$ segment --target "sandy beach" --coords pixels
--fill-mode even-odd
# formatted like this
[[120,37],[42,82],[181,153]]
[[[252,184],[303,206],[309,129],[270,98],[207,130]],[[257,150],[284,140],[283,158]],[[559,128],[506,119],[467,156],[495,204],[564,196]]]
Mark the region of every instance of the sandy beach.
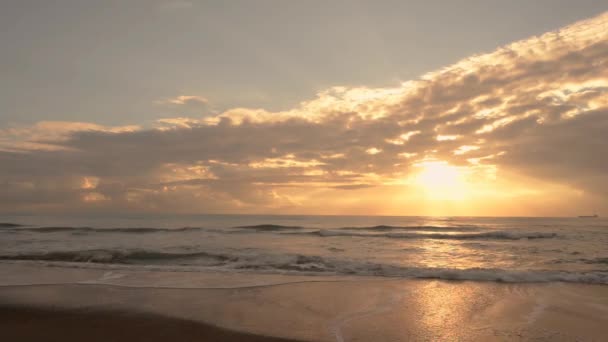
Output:
[[155,342],[166,341],[229,341],[260,342],[287,342],[292,340],[250,334],[219,328],[212,325],[157,315],[136,313],[95,310],[67,310],[33,307],[0,307],[0,319],[3,339],[7,341],[49,341],[74,342],[79,341],[100,342],[143,341]]
[[[608,335],[608,286],[558,283],[516,283],[427,280],[380,280],[372,277],[339,281],[310,281],[284,276],[281,283],[253,286],[240,285],[228,288],[150,288],[96,284],[56,284],[8,285],[0,287],[0,330],[13,341],[81,341],[124,341],[143,338],[148,341],[277,341],[281,340],[324,341],[424,341],[434,340],[489,341],[537,340],[544,341],[600,341]],[[209,275],[216,283],[221,275]],[[247,274],[241,274],[241,279],[247,279]]]

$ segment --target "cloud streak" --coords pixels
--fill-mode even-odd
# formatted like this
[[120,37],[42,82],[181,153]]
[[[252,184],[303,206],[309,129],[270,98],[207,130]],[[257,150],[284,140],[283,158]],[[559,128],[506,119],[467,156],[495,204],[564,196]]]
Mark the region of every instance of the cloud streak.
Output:
[[[602,157],[608,144],[608,13],[556,31],[505,46],[491,53],[472,57],[394,88],[335,87],[319,93],[315,98],[287,111],[272,112],[261,109],[237,108],[213,115],[160,119],[157,127],[145,129],[138,126],[104,127],[95,124],[46,122],[27,128],[0,129],[0,178],[5,190],[0,196],[1,209],[7,212],[91,210],[105,211],[184,212],[362,213],[406,214],[429,213],[420,204],[421,190],[412,180],[424,161],[441,161],[467,171],[471,192],[468,207],[444,203],[443,214],[507,214],[496,207],[520,200],[528,209],[509,204],[507,211],[532,215],[542,201],[563,194],[563,201],[545,201],[558,214],[575,195],[580,204],[606,206],[608,198],[608,160]],[[209,103],[202,97],[180,96],[163,102],[176,107],[206,107]],[[379,198],[401,202],[381,206]]]

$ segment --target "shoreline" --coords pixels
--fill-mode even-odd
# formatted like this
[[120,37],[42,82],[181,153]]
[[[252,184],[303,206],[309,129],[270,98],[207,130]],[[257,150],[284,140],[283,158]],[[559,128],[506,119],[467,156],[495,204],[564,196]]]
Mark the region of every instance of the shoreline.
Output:
[[[608,335],[608,287],[600,285],[568,284],[564,283],[520,284],[462,281],[422,280],[350,281],[287,283],[253,287],[213,289],[181,288],[139,288],[94,284],[20,285],[0,286],[0,328],[11,341],[120,341],[145,340],[151,342],[171,340],[180,341],[348,341],[453,340],[486,341],[535,340],[568,341],[597,341]],[[78,334],[70,338],[65,334]]]
[[[346,274],[334,272],[306,272],[282,273],[269,271],[206,269],[193,266],[120,264],[85,262],[45,262],[29,260],[0,260],[0,286],[9,285],[95,284],[104,285],[117,285],[141,288],[188,288],[211,289],[254,287],[287,283],[308,282],[353,281],[437,280],[442,281],[464,281],[513,284],[546,284],[557,283],[608,286],[608,272],[604,270],[576,271],[569,272],[558,270],[514,270],[494,268],[454,268],[411,268],[417,272],[401,274],[378,275],[370,274]],[[26,270],[33,270],[36,272],[23,272]]]
[[108,341],[121,342],[144,341],[151,342],[172,341],[263,342],[296,342],[297,340],[259,335],[231,330],[196,321],[181,319],[148,313],[140,313],[114,310],[68,309],[61,309],[45,307],[4,305],[0,304],[0,325],[3,337],[10,341],[42,341],[75,342],[81,341],[96,342],[104,342]]

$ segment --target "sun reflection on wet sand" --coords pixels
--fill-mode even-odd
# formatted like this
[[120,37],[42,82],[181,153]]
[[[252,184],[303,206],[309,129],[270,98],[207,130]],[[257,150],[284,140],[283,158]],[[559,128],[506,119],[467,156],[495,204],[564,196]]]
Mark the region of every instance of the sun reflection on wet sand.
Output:
[[[530,340],[554,341],[601,340],[607,335],[608,289],[604,286],[568,284],[508,284],[489,282],[424,280],[374,280],[358,277],[355,281],[319,280],[239,288],[197,289],[116,287],[101,285],[68,284],[33,286],[11,286],[0,288],[0,301],[69,309],[88,308],[107,308],[107,299],[111,294],[115,309],[127,312],[146,312],[165,316],[204,322],[230,329],[260,334],[311,341],[497,341]],[[176,275],[164,274],[168,279]]]
[[448,287],[442,286],[437,282],[431,282],[425,284],[417,289],[416,294],[412,299],[420,318],[418,328],[426,332],[432,332],[435,338],[439,337],[443,340],[452,340],[456,339],[460,332],[466,325],[471,315],[472,307],[476,301],[472,297],[474,294],[470,287]]

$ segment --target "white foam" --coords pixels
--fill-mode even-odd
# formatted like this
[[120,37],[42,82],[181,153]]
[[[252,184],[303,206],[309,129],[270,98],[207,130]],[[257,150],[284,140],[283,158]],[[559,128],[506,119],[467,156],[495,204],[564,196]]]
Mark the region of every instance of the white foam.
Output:
[[452,268],[407,267],[351,261],[322,259],[325,261],[305,263],[295,266],[289,262],[269,261],[242,261],[235,266],[227,267],[144,265],[126,265],[64,262],[41,262],[5,261],[1,263],[12,263],[50,267],[89,269],[130,272],[137,271],[141,276],[147,272],[174,272],[187,274],[198,273],[216,273],[231,274],[236,277],[240,277],[245,274],[249,276],[260,275],[283,275],[312,277],[355,276],[386,278],[411,278],[457,280],[486,281],[512,283],[533,283],[556,282],[599,284],[608,284],[608,271],[573,272],[545,270],[513,270],[478,268],[459,269]]

